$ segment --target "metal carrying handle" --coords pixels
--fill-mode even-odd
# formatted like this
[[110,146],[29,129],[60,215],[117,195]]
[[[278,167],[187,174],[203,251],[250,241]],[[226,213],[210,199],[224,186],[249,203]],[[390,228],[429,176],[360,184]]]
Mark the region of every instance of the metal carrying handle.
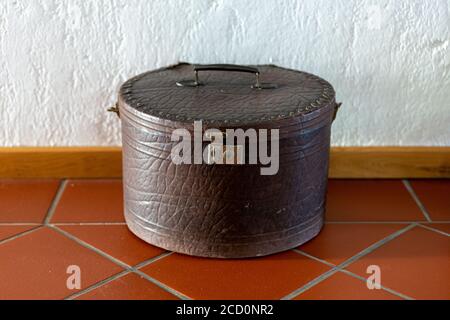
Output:
[[275,84],[263,83],[260,82],[260,72],[257,68],[248,66],[235,65],[227,64],[213,64],[209,65],[194,65],[194,80],[185,80],[177,82],[177,85],[181,87],[197,87],[203,85],[199,80],[199,71],[219,71],[236,72],[251,73],[255,74],[256,79],[255,83],[251,88],[258,89],[272,89],[277,87]]

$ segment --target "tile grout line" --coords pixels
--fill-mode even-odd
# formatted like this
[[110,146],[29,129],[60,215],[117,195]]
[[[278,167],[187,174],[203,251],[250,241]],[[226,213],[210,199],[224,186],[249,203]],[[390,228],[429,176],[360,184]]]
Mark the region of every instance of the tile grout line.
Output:
[[327,265],[333,268],[337,266],[336,265],[331,263],[327,261],[311,255],[301,250],[297,249],[293,249],[291,250],[301,255],[305,256],[309,258]]
[[[406,300],[416,300],[413,298],[408,296],[389,288],[382,285],[381,284],[381,288],[386,291],[390,293]],[[367,279],[354,273],[349,271],[345,269],[341,269],[340,272],[347,274],[347,275],[360,280],[366,283],[367,281]]]
[[[311,255],[301,250],[295,249],[292,250],[307,257],[327,265],[333,267],[337,267],[337,266],[327,261]],[[414,300],[413,299],[403,294],[389,288],[382,286],[382,289],[400,297],[405,299],[412,300]],[[338,271],[342,272],[359,279],[359,280],[368,281],[365,278],[355,274],[349,271],[344,269],[338,268],[339,270]]]
[[166,251],[168,252],[164,252],[157,256],[144,261],[132,266],[133,269],[139,269],[151,264],[161,259],[171,255],[174,253],[170,251]]
[[327,279],[339,271],[338,267],[333,267],[333,268],[320,275],[307,283],[301,287],[295,290],[289,294],[280,299],[282,300],[291,300],[321,282]]
[[44,225],[48,225],[54,214],[56,210],[57,205],[58,205],[63,194],[66,188],[68,181],[69,180],[63,179],[60,183],[57,191],[53,199],[49,208],[46,216],[44,219],[43,223]]
[[176,290],[148,275],[141,271],[140,268],[147,266],[156,262],[173,254],[173,252],[164,252],[158,256],[154,257],[131,267],[131,270],[136,274],[166,291],[179,298],[182,300],[191,300],[190,298],[180,292]]
[[432,222],[432,220],[427,210],[415,192],[412,186],[408,180],[407,179],[403,179],[402,181],[405,187],[411,196],[414,200],[417,205],[428,222]]
[[0,223],[0,227],[6,227],[23,226],[42,226],[42,223]]
[[[355,274],[347,270],[339,268],[335,265],[327,261],[311,255],[301,250],[295,249],[292,250],[307,257],[322,263],[332,267],[336,267],[338,270],[338,272],[342,272],[354,277],[365,282],[368,280],[365,278]],[[389,288],[382,286],[381,286],[383,290],[384,290],[390,293],[398,296],[404,299],[410,300],[414,300],[413,299],[403,294]],[[334,272],[333,275],[335,274]]]
[[44,219],[43,223],[0,223],[0,226],[34,226],[34,228],[25,231],[14,235],[5,239],[0,240],[0,244],[3,244],[19,238],[26,235],[38,230],[47,225],[47,220],[49,220],[53,214],[55,210],[57,204],[64,190],[66,180],[61,180],[55,195],[51,202],[50,206]]
[[290,300],[298,296],[302,293],[306,291],[319,283],[330,277],[337,272],[347,267],[354,262],[364,256],[374,251],[380,247],[396,238],[402,234],[406,232],[415,227],[418,223],[412,223],[406,227],[393,233],[377,242],[373,244],[351,257],[340,264],[319,276],[282,298],[282,300]]
[[[183,300],[189,300],[189,298],[170,287],[158,281],[147,275],[143,276],[144,273],[134,267],[129,265],[114,257],[91,245],[54,225],[49,224],[48,227],[49,227],[82,246],[95,252],[105,258],[125,269],[131,272],[138,274],[159,287],[164,290],[174,295]],[[141,267],[146,266],[163,258],[173,253],[171,252],[166,252],[156,257],[154,257],[139,264],[135,265]]]
[[[149,259],[138,264],[133,267],[129,267],[124,270],[123,271],[109,277],[98,282],[65,298],[64,300],[72,300],[101,287],[113,281],[133,273],[137,274],[134,269],[142,265],[150,264],[169,255],[170,254],[166,252],[155,257]],[[169,253],[172,254],[172,252]]]
[[154,278],[137,269],[134,269],[133,272],[138,275],[142,277],[148,281],[154,284],[182,300],[193,300],[182,293],[168,286]]
[[61,229],[56,226],[50,224],[48,227],[58,232],[64,236],[72,240],[80,245],[93,251],[105,258],[106,258],[123,268],[127,269],[131,268],[131,266],[112,256],[91,245],[84,241],[74,236],[66,231]]
[[408,231],[412,229],[418,225],[417,223],[412,223],[406,227],[393,233],[377,242],[371,245],[357,254],[348,259],[342,263],[338,265],[338,268],[344,269],[357,260],[366,255],[370,253],[396,238]]
[[23,232],[16,234],[10,237],[6,238],[2,240],[0,240],[0,245],[4,244],[11,241],[34,232],[42,228],[44,226],[42,225],[38,225],[33,228],[29,230],[27,230]]
[[133,272],[127,269],[100,281],[95,283],[92,285],[88,287],[70,295],[64,298],[64,300],[73,300],[90,292],[107,284],[113,281],[123,277]]
[[450,234],[444,231],[428,226],[420,224],[417,225],[420,227],[426,229],[430,231],[432,231],[436,233],[438,233],[445,236],[450,237]]

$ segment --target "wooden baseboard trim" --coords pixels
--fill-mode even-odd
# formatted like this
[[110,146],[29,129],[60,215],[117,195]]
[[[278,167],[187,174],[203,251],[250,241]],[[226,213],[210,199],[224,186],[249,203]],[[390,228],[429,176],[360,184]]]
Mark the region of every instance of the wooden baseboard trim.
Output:
[[5,178],[108,178],[116,178],[121,177],[122,173],[121,163],[122,161],[121,148],[107,147],[46,147],[42,148],[38,147],[13,147],[11,148],[0,148],[0,177]]
[[[0,148],[0,178],[120,178],[122,174],[121,165],[121,147],[58,147],[54,148],[48,147],[42,148],[36,147],[13,147],[11,148]],[[330,178],[450,178],[450,147],[333,147],[331,151],[330,168]]]
[[335,178],[450,178],[450,147],[336,147],[331,149],[330,168],[330,177]]

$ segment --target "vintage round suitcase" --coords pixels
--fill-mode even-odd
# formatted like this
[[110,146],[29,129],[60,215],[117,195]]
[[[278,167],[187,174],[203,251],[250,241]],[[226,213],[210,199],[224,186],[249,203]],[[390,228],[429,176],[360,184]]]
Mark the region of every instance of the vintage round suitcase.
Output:
[[[223,258],[236,258],[264,256],[296,247],[313,238],[320,232],[324,221],[331,126],[340,105],[336,103],[334,89],[328,82],[312,74],[273,66],[195,65],[181,63],[176,65],[142,74],[129,80],[121,87],[117,105],[111,110],[119,114],[122,124],[124,197],[126,222],[132,232],[149,243],[165,249],[196,256]],[[240,133],[252,130],[258,134],[266,131],[266,140],[254,148],[251,134],[239,142],[236,137],[226,139],[234,129],[242,129]],[[180,140],[191,147],[178,153],[185,161],[178,164],[174,159],[174,148],[180,147]],[[250,162],[251,152],[261,153],[261,160]],[[218,137],[208,140],[208,131],[222,134],[223,140]],[[267,156],[272,151],[271,163],[262,161],[264,148]],[[222,149],[215,149],[214,143],[223,145]]]

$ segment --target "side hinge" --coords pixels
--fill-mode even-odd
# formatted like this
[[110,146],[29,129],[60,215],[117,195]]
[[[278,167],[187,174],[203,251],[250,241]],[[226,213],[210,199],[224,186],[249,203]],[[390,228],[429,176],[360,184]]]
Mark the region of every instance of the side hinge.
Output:
[[114,106],[107,109],[108,112],[112,112],[116,113],[119,118],[120,118],[120,112],[118,104],[116,103]]

